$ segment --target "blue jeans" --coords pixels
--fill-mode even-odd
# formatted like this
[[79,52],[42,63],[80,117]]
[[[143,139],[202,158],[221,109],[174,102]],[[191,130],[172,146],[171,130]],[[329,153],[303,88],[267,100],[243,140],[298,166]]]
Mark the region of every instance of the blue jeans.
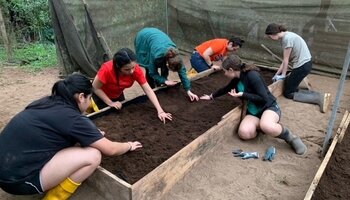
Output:
[[200,72],[210,69],[210,67],[206,62],[202,56],[196,51],[195,50],[192,54],[190,61],[192,67],[198,72]]

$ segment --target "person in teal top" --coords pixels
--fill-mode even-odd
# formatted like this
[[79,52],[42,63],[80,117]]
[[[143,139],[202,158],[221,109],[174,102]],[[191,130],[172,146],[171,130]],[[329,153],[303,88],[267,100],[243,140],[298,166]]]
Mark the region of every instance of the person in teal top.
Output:
[[[147,27],[140,30],[137,34],[134,42],[137,60],[140,66],[144,67],[146,70],[146,78],[150,86],[153,88],[164,84],[168,86],[172,86],[176,84],[176,81],[168,80],[169,70],[177,72],[185,90],[191,101],[198,101],[198,96],[191,92],[191,85],[190,81],[187,76],[186,69],[180,56],[176,46],[174,42],[170,39],[168,35],[156,28]],[[159,74],[158,70],[159,68],[162,74]]]
[[225,76],[231,79],[227,85],[217,90],[213,93],[209,95],[204,95],[199,98],[203,100],[212,100],[226,94],[228,94],[234,97],[248,102],[245,112],[247,113],[242,116],[238,128],[238,137],[244,140],[248,140],[256,138],[259,130],[270,136],[285,140],[292,148],[296,154],[302,155],[306,152],[307,148],[299,136],[295,135],[287,128],[280,123],[281,115],[281,110],[276,99],[270,91],[259,71],[259,68],[252,63],[243,63],[241,59],[236,55],[230,55],[223,61],[222,66]]

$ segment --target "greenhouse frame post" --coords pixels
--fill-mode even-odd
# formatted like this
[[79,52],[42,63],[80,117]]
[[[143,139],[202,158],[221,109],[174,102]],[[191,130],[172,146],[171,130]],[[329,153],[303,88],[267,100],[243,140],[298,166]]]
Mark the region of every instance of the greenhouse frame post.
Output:
[[324,157],[327,151],[329,143],[329,141],[332,135],[332,132],[334,125],[337,113],[337,110],[339,106],[341,95],[342,97],[343,89],[344,85],[348,70],[350,62],[350,42],[349,40],[348,48],[343,66],[342,73],[340,77],[340,80],[338,88],[336,97],[335,102],[332,109],[332,113],[327,129],[327,133],[324,142],[323,146],[322,155]]

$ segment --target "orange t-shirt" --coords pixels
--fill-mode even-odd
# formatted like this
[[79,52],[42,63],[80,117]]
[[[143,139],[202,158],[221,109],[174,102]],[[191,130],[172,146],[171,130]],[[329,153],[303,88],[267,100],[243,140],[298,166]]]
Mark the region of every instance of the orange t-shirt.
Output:
[[210,56],[211,61],[218,61],[223,59],[227,54],[227,45],[229,41],[226,39],[222,39],[218,38],[220,39],[213,39],[202,43],[195,48],[202,57],[205,50],[211,47],[213,51],[213,55]]

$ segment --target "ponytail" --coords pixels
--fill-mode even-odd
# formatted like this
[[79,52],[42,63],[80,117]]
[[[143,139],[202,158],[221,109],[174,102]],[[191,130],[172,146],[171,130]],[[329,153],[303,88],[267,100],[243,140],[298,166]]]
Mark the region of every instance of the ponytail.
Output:
[[31,108],[43,109],[48,108],[52,106],[56,103],[56,99],[60,99],[65,103],[72,106],[77,109],[79,110],[78,104],[75,98],[75,94],[78,94],[83,93],[85,98],[86,97],[92,94],[92,85],[89,79],[83,75],[78,73],[75,73],[70,75],[63,80],[60,80],[55,83],[52,88],[51,92],[51,96],[46,97],[35,101],[26,107],[26,109]]

